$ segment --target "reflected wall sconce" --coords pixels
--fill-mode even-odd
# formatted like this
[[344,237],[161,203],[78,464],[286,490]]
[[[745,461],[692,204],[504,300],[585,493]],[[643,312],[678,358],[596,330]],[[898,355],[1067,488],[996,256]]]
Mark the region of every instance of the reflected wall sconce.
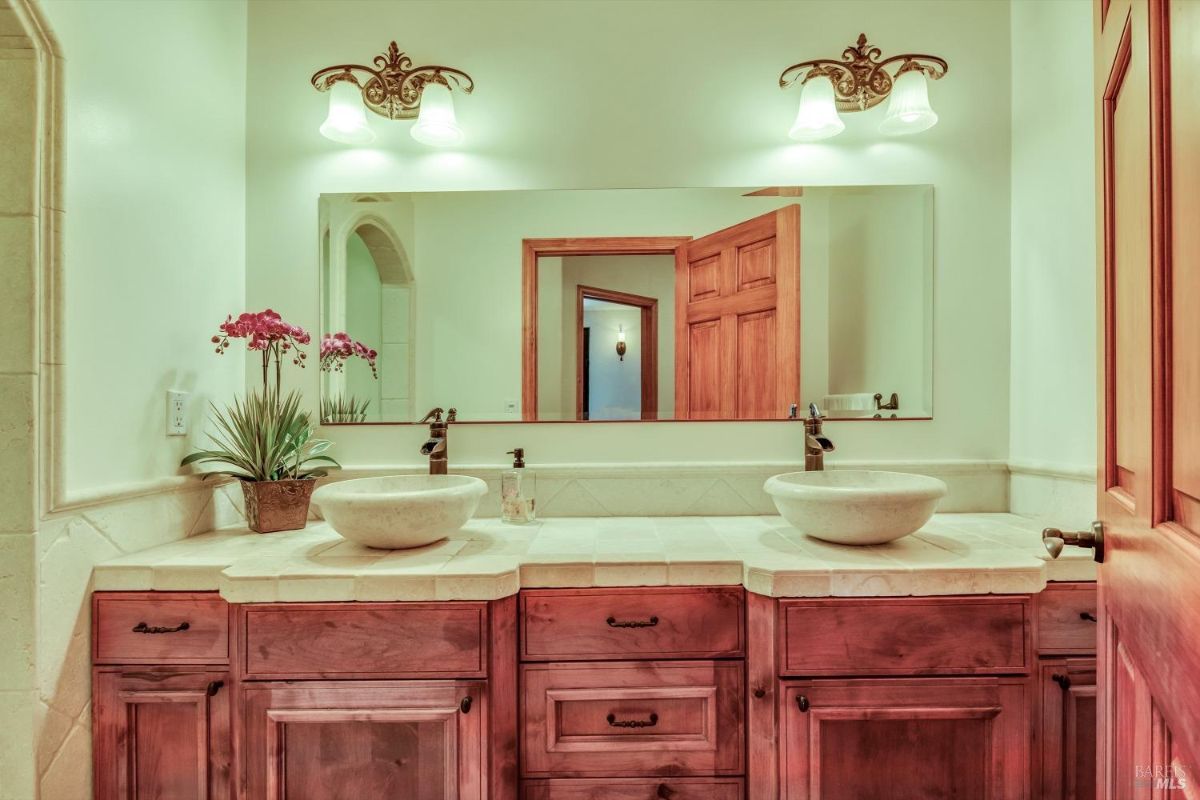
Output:
[[619,357],[619,361],[623,362],[627,349],[625,331],[624,333],[623,325],[619,325],[616,346],[616,351]]
[[840,59],[817,59],[801,62],[785,69],[779,79],[780,87],[785,89],[798,82],[802,86],[798,115],[788,135],[794,140],[809,142],[829,138],[841,132],[845,126],[838,113],[865,111],[890,97],[889,105],[879,128],[882,133],[900,135],[924,131],[936,124],[938,117],[929,104],[927,79],[938,80],[948,72],[947,62],[939,57],[925,54],[903,54],[882,59],[882,50],[869,44],[865,34],[860,34],[856,44],[845,48]]
[[455,68],[438,65],[412,67],[412,60],[392,41],[385,52],[373,59],[374,67],[357,64],[334,65],[320,69],[310,79],[315,89],[330,93],[329,114],[319,130],[328,139],[349,144],[367,144],[376,138],[367,121],[366,108],[390,120],[417,119],[410,134],[421,143],[438,147],[462,143],[463,133],[456,120],[451,91],[455,88],[469,95],[474,89],[473,79],[466,73]]

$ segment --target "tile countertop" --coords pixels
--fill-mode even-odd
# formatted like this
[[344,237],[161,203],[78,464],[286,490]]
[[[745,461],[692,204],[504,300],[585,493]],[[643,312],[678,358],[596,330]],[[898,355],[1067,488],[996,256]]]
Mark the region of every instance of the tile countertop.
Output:
[[1090,551],[1068,546],[1058,560],[1049,560],[1040,541],[1040,523],[1012,514],[938,514],[917,533],[886,545],[853,548],[806,538],[777,517],[556,518],[516,527],[493,519],[474,520],[448,540],[411,551],[374,551],[343,539],[325,523],[312,523],[302,531],[256,535],[243,528],[218,530],[111,560],[95,567],[95,590],[218,590],[229,602],[487,600],[509,596],[521,588],[680,585],[743,585],[752,592],[773,597],[884,596],[1039,592],[1048,581],[1090,581],[1097,575]]

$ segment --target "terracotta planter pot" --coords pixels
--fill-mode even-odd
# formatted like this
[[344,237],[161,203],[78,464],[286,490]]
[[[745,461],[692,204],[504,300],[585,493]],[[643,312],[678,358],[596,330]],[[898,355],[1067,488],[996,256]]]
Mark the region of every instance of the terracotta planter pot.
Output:
[[306,525],[312,494],[316,484],[316,478],[255,482],[243,481],[242,485],[245,501],[245,509],[248,526],[254,531],[261,533],[302,529]]

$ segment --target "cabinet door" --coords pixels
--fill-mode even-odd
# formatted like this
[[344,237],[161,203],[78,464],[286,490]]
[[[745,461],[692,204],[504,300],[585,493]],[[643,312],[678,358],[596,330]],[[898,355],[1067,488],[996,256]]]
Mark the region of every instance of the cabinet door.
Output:
[[1041,703],[1039,738],[1041,792],[1043,800],[1094,800],[1096,796],[1098,738],[1097,718],[1096,659],[1053,659],[1040,665]]
[[95,671],[93,696],[95,795],[96,800],[225,800],[232,796],[229,675],[225,672],[199,669],[147,667],[143,670],[100,668]]
[[250,684],[244,690],[245,797],[266,800],[361,800],[397,797],[412,800],[482,800],[486,759],[483,750],[483,681],[397,682],[354,682]]
[[940,678],[936,679],[896,679],[783,681],[781,741],[782,796],[787,800],[919,800],[1018,800],[1029,796],[1030,732],[1026,678]]

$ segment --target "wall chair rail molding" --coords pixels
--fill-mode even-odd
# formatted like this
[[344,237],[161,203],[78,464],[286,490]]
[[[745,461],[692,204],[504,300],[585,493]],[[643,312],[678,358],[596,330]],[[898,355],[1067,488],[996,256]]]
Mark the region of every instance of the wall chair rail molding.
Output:
[[330,94],[329,116],[319,130],[327,139],[348,144],[368,144],[375,139],[364,112],[364,108],[390,120],[418,120],[411,130],[412,137],[423,144],[435,146],[455,145],[463,141],[463,134],[457,123],[451,93],[452,88],[469,95],[474,89],[474,82],[470,75],[456,68],[440,65],[413,66],[412,59],[399,49],[393,40],[384,53],[375,57],[372,66],[350,63],[321,68],[310,78],[313,88]]
[[939,80],[948,72],[948,64],[943,58],[929,54],[907,53],[883,58],[883,51],[870,43],[863,32],[854,44],[845,48],[840,59],[817,58],[800,62],[785,69],[779,77],[779,87],[786,89],[798,82],[802,87],[799,112],[788,136],[799,141],[817,141],[840,134],[845,126],[838,112],[860,112],[868,110],[890,98],[889,106],[879,128],[881,133],[893,135],[913,134],[926,130],[936,124],[938,117],[929,104],[926,79]]

